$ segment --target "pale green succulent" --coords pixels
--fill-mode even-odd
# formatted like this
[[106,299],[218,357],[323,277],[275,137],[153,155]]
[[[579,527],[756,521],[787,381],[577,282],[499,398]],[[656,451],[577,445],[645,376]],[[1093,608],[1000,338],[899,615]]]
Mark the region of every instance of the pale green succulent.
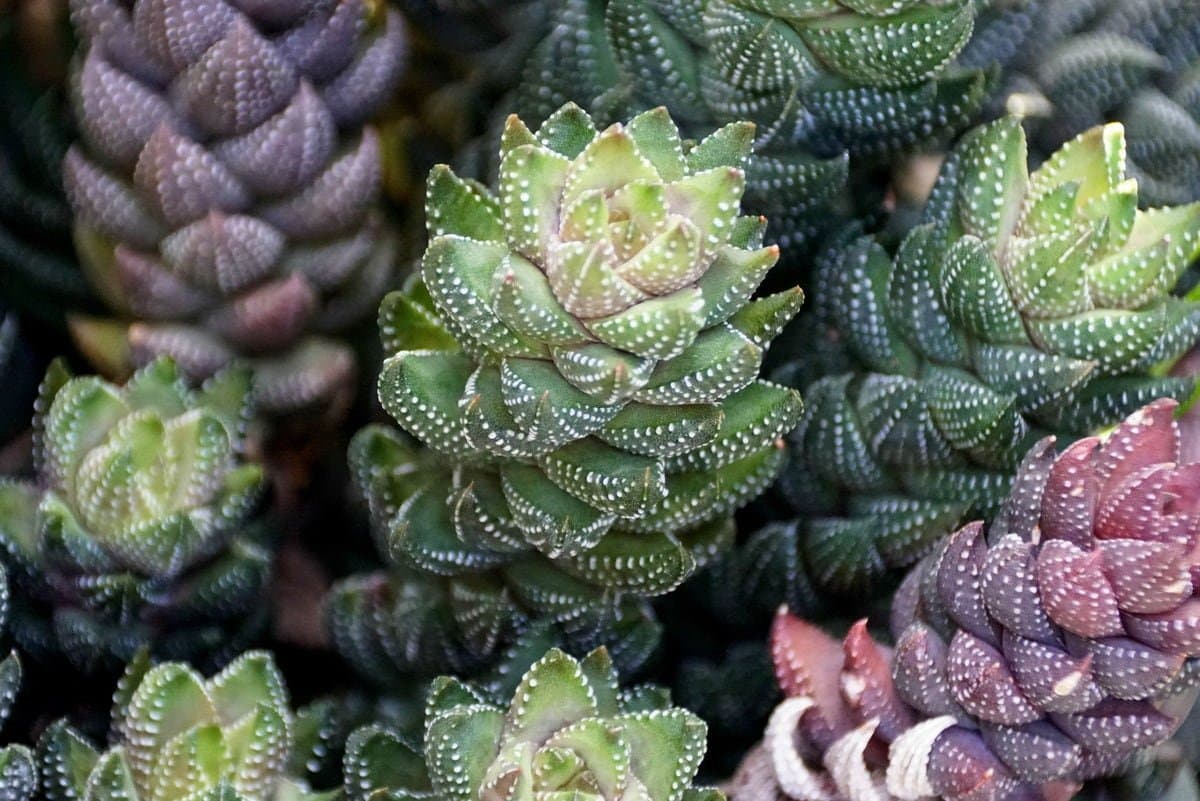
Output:
[[197,391],[189,390],[172,362],[159,359],[141,370],[122,388],[92,376],[72,378],[59,363],[52,367],[44,383],[37,420],[36,481],[0,483],[0,539],[23,594],[44,611],[58,646],[79,667],[90,668],[126,660],[143,644],[152,643],[157,653],[212,657],[252,630],[262,616],[251,614],[269,568],[269,555],[255,540],[261,536],[248,522],[264,481],[261,467],[241,460],[242,429],[249,386],[248,375],[239,369],[222,372]]
[[647,686],[621,692],[608,652],[600,648],[579,661],[554,648],[527,670],[512,697],[498,703],[476,688],[446,676],[435,681],[427,701],[423,749],[413,748],[397,735],[380,727],[367,727],[353,734],[346,750],[346,792],[350,801],[384,797],[395,800],[482,801],[724,801],[720,791],[691,785],[706,749],[706,724],[692,713],[671,705],[667,694]]
[[[544,618],[588,629],[618,627],[639,616],[626,601],[668,592],[731,541],[730,513],[769,486],[783,462],[782,436],[793,427],[802,409],[797,392],[757,379],[764,350],[802,303],[798,288],[749,300],[778,255],[778,247],[762,247],[763,218],[738,216],[754,126],[733,123],[698,144],[683,141],[666,110],[656,109],[599,132],[583,110],[567,104],[534,133],[513,115],[503,136],[498,192],[437,167],[430,178],[427,212],[431,238],[418,283],[385,299],[380,318],[387,358],[379,380],[380,400],[402,427],[428,447],[428,453],[377,427],[359,433],[350,459],[392,560],[452,586],[418,595],[451,599],[441,621],[469,634],[476,652],[491,652],[527,618]],[[373,623],[335,616],[335,634],[358,650],[373,627],[382,652],[411,655],[414,649],[390,647],[418,626],[389,612]],[[339,597],[342,609],[380,588],[379,580]],[[338,636],[338,620],[354,625],[354,635]]]
[[63,720],[53,724],[44,735],[38,749],[43,783],[57,798],[87,801],[322,801],[336,797],[336,792],[313,792],[305,777],[319,761],[324,744],[315,707],[292,713],[283,679],[269,653],[257,651],[240,656],[216,676],[206,679],[185,664],[174,662],[151,667],[143,653],[130,664],[115,693],[110,749],[99,751]]

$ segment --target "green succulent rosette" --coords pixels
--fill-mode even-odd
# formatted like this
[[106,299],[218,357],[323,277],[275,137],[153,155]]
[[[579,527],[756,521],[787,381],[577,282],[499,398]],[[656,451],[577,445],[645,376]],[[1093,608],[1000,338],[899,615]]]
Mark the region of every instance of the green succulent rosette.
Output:
[[256,651],[243,654],[218,674],[206,679],[186,664],[173,662],[152,666],[143,652],[130,663],[115,692],[110,747],[101,751],[63,719],[49,726],[38,744],[38,760],[48,801],[150,801],[333,801],[338,792],[316,792],[310,786],[309,777],[324,763],[330,719],[329,707],[316,704],[293,712],[283,678],[269,652]]
[[[584,631],[593,646],[614,628],[643,643],[642,598],[668,592],[732,541],[731,513],[771,484],[784,459],[782,440],[802,411],[797,392],[757,379],[765,347],[802,303],[799,289],[750,300],[779,251],[762,245],[763,219],[738,216],[753,126],[732,124],[698,144],[684,143],[666,111],[660,108],[599,132],[584,111],[569,104],[533,133],[514,115],[504,134],[498,192],[439,168],[430,176],[428,214],[431,238],[418,282],[385,300],[380,315],[387,359],[379,380],[381,402],[402,427],[430,449],[421,453],[402,437],[374,427],[361,432],[351,450],[351,463],[371,506],[381,545],[399,571],[334,593],[334,635],[359,652],[364,642],[433,634],[410,620],[397,620],[386,637],[367,635],[380,626],[367,622],[370,596],[445,598],[435,616],[477,654],[492,652],[528,620],[547,619]],[[435,580],[444,590],[409,593],[402,585]],[[381,642],[377,650],[413,653]]]
[[721,801],[725,796],[715,789],[694,787],[693,781],[706,749],[706,726],[701,719],[684,709],[672,706],[668,694],[648,686],[621,691],[611,658],[601,648],[580,661],[554,648],[527,669],[511,698],[497,699],[450,676],[436,679],[427,698],[424,743],[416,746],[384,727],[366,727],[352,734],[346,754],[346,796],[352,801],[384,797],[399,800],[436,799],[440,801],[547,801],[564,797],[588,801]]
[[219,659],[234,642],[252,635],[263,617],[253,612],[271,563],[259,528],[249,522],[264,482],[261,467],[242,461],[241,444],[249,387],[248,374],[235,368],[219,374],[198,390],[189,390],[172,361],[159,359],[141,370],[122,388],[91,376],[72,378],[60,362],[53,365],[43,384],[35,425],[36,481],[0,484],[0,540],[29,613],[22,616],[16,631],[18,639],[51,643],[80,669],[108,667],[128,659],[140,647],[150,643],[159,654]]
[[[1023,449],[1049,432],[1066,441],[1103,430],[1160,396],[1187,399],[1195,381],[1166,375],[1167,369],[1200,335],[1200,301],[1171,294],[1200,249],[1200,204],[1139,210],[1138,180],[1127,177],[1124,130],[1116,123],[1083,133],[1030,172],[1025,135],[1017,119],[1005,118],[975,130],[950,154],[926,211],[926,223],[909,233],[893,258],[869,236],[850,241],[823,263],[816,288],[815,347],[839,349],[851,369],[807,384],[807,412],[794,434],[796,456],[781,486],[807,516],[768,528],[750,547],[789,567],[791,600],[801,609],[820,591],[856,592],[921,556],[966,515],[990,514],[1004,497]],[[803,364],[790,366],[800,384]]]

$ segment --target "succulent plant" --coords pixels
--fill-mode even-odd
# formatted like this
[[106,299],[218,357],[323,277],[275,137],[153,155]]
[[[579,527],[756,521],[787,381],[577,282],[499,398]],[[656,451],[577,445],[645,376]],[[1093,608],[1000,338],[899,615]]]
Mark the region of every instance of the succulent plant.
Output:
[[1187,0],[1083,0],[1067,3],[1050,0],[1031,0],[1017,4],[996,4],[981,13],[977,35],[962,54],[965,62],[981,66],[1000,64],[1005,70],[995,102],[1025,116],[1037,147],[1045,154],[1085,129],[1109,120],[1123,121],[1128,131],[1131,172],[1139,179],[1142,203],[1153,206],[1200,200],[1200,7]]
[[328,709],[314,706],[293,713],[281,675],[269,653],[257,651],[241,655],[220,673],[206,680],[185,663],[171,662],[151,667],[144,653],[131,662],[115,693],[110,749],[99,751],[64,720],[49,726],[38,745],[43,784],[48,799],[122,799],[126,801],[201,799],[224,799],[228,801],[312,801],[335,798],[336,792],[313,792],[307,776],[322,760],[324,728]]
[[[13,801],[27,801],[35,797],[38,784],[38,776],[34,754],[29,748],[18,744],[0,746],[0,793]],[[0,662],[0,728],[7,721],[21,684],[22,668],[19,656],[14,650]],[[10,595],[7,570],[0,562],[0,633],[7,623]]]
[[114,310],[132,323],[116,327],[88,319],[75,326],[84,351],[108,368],[170,354],[192,378],[203,379],[239,357],[254,365],[256,406],[269,415],[328,405],[345,391],[355,368],[350,347],[329,337],[374,307],[393,270],[392,242],[375,207],[381,176],[379,136],[365,121],[389,93],[403,56],[405,35],[399,14],[363,0],[233,3],[222,0],[192,0],[175,10],[153,0],[76,0],[72,15],[87,46],[74,79],[73,98],[81,139],[64,160],[65,185],[76,214],[76,243],[94,284]]
[[590,801],[720,801],[725,797],[716,790],[691,785],[705,752],[706,724],[686,709],[671,706],[668,695],[648,686],[621,691],[614,666],[606,651],[598,649],[580,661],[555,648],[540,658],[526,671],[511,699],[496,699],[454,678],[442,677],[433,683],[428,696],[423,747],[415,747],[387,728],[375,726],[357,730],[346,747],[346,796],[351,801],[379,797],[460,801],[572,798]]
[[65,309],[89,309],[93,302],[88,284],[76,260],[70,240],[71,213],[61,183],[61,161],[71,140],[69,117],[60,86],[41,86],[28,69],[34,43],[23,39],[32,32],[19,25],[20,12],[0,18],[0,102],[7,112],[0,121],[0,294],[6,304],[61,324]]
[[761,749],[743,769],[744,792],[733,790],[734,800],[761,798],[768,776],[787,796],[797,799],[847,798],[1066,799],[1082,780],[1119,773],[1135,753],[1167,739],[1194,701],[1200,643],[1200,593],[1193,584],[1200,564],[1200,463],[1181,464],[1175,402],[1161,399],[1132,414],[1106,438],[1084,437],[1056,455],[1052,437],[1039,442],[1024,458],[1007,501],[987,526],[977,521],[958,530],[908,575],[893,603],[890,627],[896,642],[894,652],[874,642],[863,620],[852,628],[842,647],[820,630],[781,609],[772,642],[777,674],[787,699],[774,713]]
[[129,658],[142,645],[150,644],[159,654],[222,659],[239,640],[253,635],[263,619],[257,604],[271,562],[259,527],[249,522],[263,481],[262,468],[242,461],[239,451],[248,392],[248,372],[234,369],[218,373],[198,391],[188,390],[172,362],[161,358],[137,372],[122,389],[91,376],[72,379],[61,364],[53,365],[43,384],[35,426],[37,481],[0,483],[0,543],[23,597],[42,609],[49,632],[16,630],[18,640],[42,641],[48,638],[80,669],[106,668]]
[[[753,126],[732,124],[695,146],[685,148],[667,111],[658,109],[598,132],[583,110],[568,104],[533,133],[514,115],[505,132],[499,193],[438,167],[430,177],[428,211],[431,238],[418,283],[385,299],[380,316],[387,358],[380,379],[380,400],[393,417],[431,450],[420,452],[399,435],[377,427],[361,431],[351,449],[351,463],[372,508],[383,551],[400,567],[389,580],[379,575],[342,586],[352,597],[335,597],[334,634],[360,651],[364,637],[398,643],[420,638],[443,662],[465,640],[476,656],[491,653],[529,619],[547,619],[590,632],[621,629],[644,641],[640,598],[670,591],[733,537],[728,515],[771,483],[783,459],[781,439],[801,412],[797,393],[756,379],[764,348],[802,302],[799,289],[748,299],[777,258],[778,248],[761,246],[763,220],[737,216]],[[436,627],[416,626],[412,606],[438,608]],[[409,662],[416,648],[381,645],[377,649]],[[366,619],[365,608],[385,610]]]
[[[814,307],[800,341],[810,343],[808,356],[784,368],[776,378],[805,388],[806,412],[794,435],[795,455],[781,486],[805,518],[771,527],[753,547],[777,554],[767,559],[789,570],[789,596],[801,609],[811,581],[821,590],[858,593],[893,570],[912,563],[969,514],[987,514],[1003,498],[1021,453],[1046,432],[1073,437],[1098,432],[1156,397],[1187,398],[1195,381],[1165,376],[1164,369],[1194,344],[1200,331],[1200,302],[1172,296],[1172,289],[1200,249],[1200,204],[1138,211],[1138,182],[1124,175],[1125,138],[1119,123],[1092,129],[1068,143],[1036,170],[1028,172],[1025,134],[1016,118],[1004,118],[972,131],[950,155],[926,210],[926,222],[909,233],[893,258],[868,236],[837,246],[818,268]],[[819,350],[839,351],[847,366],[821,375]]]

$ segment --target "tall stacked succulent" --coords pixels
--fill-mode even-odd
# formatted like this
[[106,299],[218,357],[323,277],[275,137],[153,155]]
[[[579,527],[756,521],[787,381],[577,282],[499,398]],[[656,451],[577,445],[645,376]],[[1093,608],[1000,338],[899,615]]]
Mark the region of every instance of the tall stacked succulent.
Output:
[[131,663],[117,689],[114,700],[110,749],[98,751],[64,720],[50,726],[37,748],[46,798],[132,801],[200,799],[220,799],[224,801],[316,801],[335,798],[336,793],[314,792],[309,786],[308,776],[321,762],[326,744],[322,738],[325,722],[320,710],[312,706],[294,713],[289,707],[287,690],[271,656],[265,652],[250,652],[240,656],[220,673],[206,680],[186,664],[174,662],[151,667],[143,655]]
[[159,360],[138,371],[122,389],[94,377],[71,378],[60,364],[53,365],[45,380],[35,425],[37,481],[0,483],[0,541],[22,595],[45,614],[16,631],[18,639],[34,644],[52,643],[82,670],[106,667],[129,658],[141,645],[150,645],[157,653],[219,660],[232,655],[230,648],[256,632],[263,619],[258,603],[270,563],[260,529],[248,521],[264,479],[259,466],[243,463],[239,452],[248,392],[248,374],[242,370],[223,371],[195,392],[188,390],[172,362]]
[[1200,248],[1200,205],[1138,211],[1138,183],[1124,174],[1125,140],[1120,124],[1091,129],[1066,145],[1032,173],[1027,170],[1026,137],[1017,119],[1005,118],[972,131],[950,155],[926,210],[926,223],[908,234],[893,259],[868,236],[836,248],[818,269],[811,351],[839,351],[847,366],[810,383],[803,371],[820,360],[812,354],[784,370],[794,384],[806,386],[807,411],[794,436],[797,456],[785,474],[784,488],[807,519],[767,530],[752,547],[775,552],[774,563],[789,566],[792,601],[802,607],[810,578],[822,589],[855,593],[895,568],[912,563],[966,515],[995,509],[1024,450],[1045,432],[1077,437],[1101,430],[1155,397],[1187,397],[1194,381],[1162,376],[1162,370],[1195,342],[1200,331],[1200,303],[1170,293]]
[[379,137],[365,121],[390,92],[404,52],[404,33],[399,16],[361,0],[233,3],[222,0],[191,0],[178,7],[155,0],[76,0],[72,14],[86,45],[74,82],[74,102],[81,138],[63,163],[67,191],[76,212],[76,244],[94,283],[117,313],[134,320],[124,331],[90,321],[77,326],[83,348],[106,368],[170,354],[191,377],[205,378],[240,356],[255,366],[255,402],[268,414],[328,403],[346,388],[355,367],[351,349],[326,335],[341,330],[375,305],[393,270],[392,245],[375,205],[381,177]]
[[1200,624],[1200,463],[1180,464],[1174,401],[1159,400],[1130,416],[1105,440],[1082,438],[1055,456],[1052,438],[1040,442],[1024,459],[1007,502],[987,527],[975,522],[957,531],[909,575],[893,603],[891,627],[896,643],[894,653],[874,642],[862,621],[852,629],[842,648],[816,628],[781,610],[772,638],[777,674],[788,699],[775,712],[761,750],[746,763],[735,799],[775,798],[774,786],[795,799],[851,798],[1036,799],[1066,798],[1079,781],[1117,773],[1136,752],[1167,739],[1194,700]]
[[503,137],[498,193],[438,167],[429,178],[428,216],[431,238],[418,283],[385,299],[380,319],[388,357],[379,382],[381,402],[405,429],[430,448],[420,453],[396,433],[373,427],[358,434],[350,458],[396,571],[343,584],[333,599],[333,633],[347,653],[430,670],[460,667],[490,656],[531,619],[553,620],[574,631],[579,645],[608,641],[631,662],[643,659],[654,633],[639,599],[669,591],[731,541],[730,513],[772,482],[783,460],[781,439],[801,413],[798,393],[756,379],[765,347],[802,303],[799,289],[748,299],[778,257],[778,248],[761,246],[764,220],[738,215],[753,126],[733,123],[696,145],[682,143],[669,114],[660,108],[599,132],[583,110],[568,104],[533,133],[513,115]]
[[415,748],[383,727],[364,727],[351,736],[346,755],[346,794],[349,801],[365,801],[370,798],[519,801],[525,799],[575,798],[590,801],[722,801],[724,796],[716,790],[691,785],[705,751],[706,724],[688,711],[671,705],[668,695],[647,686],[621,692],[613,662],[602,648],[579,661],[556,649],[545,654],[524,674],[512,698],[495,699],[456,679],[442,676],[433,684],[428,697],[423,748]]
[[996,102],[1025,115],[1037,146],[1046,154],[1083,130],[1107,120],[1124,121],[1128,132],[1131,170],[1140,180],[1143,204],[1158,205],[1200,200],[1200,7],[1187,0],[1084,0],[1067,3],[1050,0],[1032,0],[1021,4],[997,5],[982,12],[977,34],[962,55],[965,62],[982,66],[999,62],[1005,69]]

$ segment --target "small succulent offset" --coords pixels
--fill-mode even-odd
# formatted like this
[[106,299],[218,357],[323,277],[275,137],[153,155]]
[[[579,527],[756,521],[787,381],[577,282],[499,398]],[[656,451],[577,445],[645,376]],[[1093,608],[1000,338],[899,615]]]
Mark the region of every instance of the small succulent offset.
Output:
[[269,569],[269,553],[254,540],[260,535],[248,521],[264,484],[260,466],[243,463],[239,453],[250,379],[245,370],[227,370],[213,377],[199,391],[188,390],[174,364],[163,358],[138,371],[122,389],[92,376],[73,378],[56,362],[45,379],[35,425],[37,480],[0,483],[0,543],[21,594],[47,615],[50,632],[28,632],[28,639],[51,640],[77,667],[87,670],[123,663],[142,645],[151,644],[159,654],[220,658],[240,638],[252,635],[262,617],[252,613]]
[[874,642],[862,621],[852,629],[842,648],[817,628],[781,610],[772,640],[778,678],[788,699],[775,712],[762,747],[744,766],[734,799],[775,798],[774,787],[799,800],[939,797],[945,799],[1067,799],[1080,781],[1121,772],[1136,752],[1167,740],[1194,702],[1200,627],[1200,463],[1181,464],[1174,401],[1159,400],[1130,416],[1105,439],[1081,438],[1056,456],[1049,437],[1024,458],[1009,498],[990,524],[972,523],[953,534],[907,578],[894,600],[890,625],[897,644],[893,652]]
[[184,663],[171,662],[151,667],[143,653],[130,664],[115,693],[112,726],[112,747],[100,752],[63,720],[49,726],[38,747],[43,781],[50,798],[95,801],[326,801],[336,797],[336,792],[313,792],[307,778],[322,759],[324,722],[316,706],[293,712],[289,707],[287,690],[271,656],[265,652],[247,652],[214,677],[205,679]]
[[1048,152],[1085,129],[1108,120],[1123,121],[1128,131],[1131,172],[1139,179],[1142,203],[1151,206],[1200,200],[1200,6],[1187,0],[1089,0],[1073,4],[1050,0],[1031,0],[1022,3],[993,4],[981,12],[977,35],[963,53],[963,61],[981,66],[998,63],[1003,69],[997,101],[1025,117],[1038,149]]
[[393,246],[375,206],[381,181],[380,144],[375,130],[363,123],[387,97],[404,54],[404,31],[398,13],[364,0],[232,3],[225,0],[189,0],[177,6],[149,0],[75,0],[72,15],[86,46],[73,82],[73,98],[81,139],[64,161],[65,188],[76,212],[76,244],[94,285],[129,326],[80,319],[75,328],[82,347],[102,368],[113,371],[169,354],[192,379],[204,379],[239,357],[255,366],[255,404],[268,415],[325,406],[344,393],[355,368],[352,350],[326,335],[341,330],[374,307],[393,270]]
[[[1079,436],[1095,433],[1157,397],[1187,398],[1195,382],[1167,376],[1163,369],[1194,345],[1200,332],[1200,302],[1171,295],[1180,277],[1200,251],[1200,204],[1138,211],[1138,182],[1125,176],[1124,130],[1116,123],[1092,129],[1065,145],[1036,170],[1028,172],[1025,135],[1017,119],[1005,118],[972,131],[948,158],[926,210],[926,222],[907,235],[893,259],[869,236],[849,242],[819,267],[815,292],[816,349],[840,350],[848,364],[846,372],[827,374],[806,388],[807,413],[794,433],[797,457],[785,473],[784,490],[809,519],[773,533],[797,551],[794,583],[813,579],[821,589],[848,592],[915,561],[968,514],[989,514],[1003,497],[1022,453],[1045,432]],[[812,362],[802,359],[789,370],[802,372]]]
[[[749,300],[779,252],[761,245],[764,220],[738,215],[753,126],[733,123],[698,144],[683,143],[667,111],[659,108],[599,132],[585,111],[568,104],[533,133],[514,115],[504,132],[498,193],[437,167],[431,175],[427,210],[431,237],[418,283],[385,299],[380,318],[387,353],[379,384],[381,402],[393,417],[431,450],[422,453],[384,428],[361,431],[350,458],[392,559],[448,587],[416,593],[396,588],[393,594],[430,600],[447,596],[446,617],[474,642],[476,651],[491,651],[527,617],[564,622],[628,620],[629,601],[670,591],[733,538],[729,514],[771,484],[783,461],[782,439],[802,411],[797,392],[757,379],[764,349],[803,301],[798,289]],[[374,623],[357,616],[334,615],[358,626],[350,639],[360,644]],[[387,638],[414,631],[412,620],[396,620]]]
[[435,681],[428,695],[423,749],[414,748],[383,727],[366,727],[352,734],[346,753],[346,796],[351,801],[383,797],[413,801],[432,798],[441,801],[547,801],[566,797],[583,801],[724,801],[718,790],[691,785],[705,752],[706,725],[689,711],[671,706],[668,695],[650,686],[621,691],[613,664],[602,648],[579,661],[557,649],[544,654],[524,675],[511,700],[497,702],[476,688],[446,676]]

